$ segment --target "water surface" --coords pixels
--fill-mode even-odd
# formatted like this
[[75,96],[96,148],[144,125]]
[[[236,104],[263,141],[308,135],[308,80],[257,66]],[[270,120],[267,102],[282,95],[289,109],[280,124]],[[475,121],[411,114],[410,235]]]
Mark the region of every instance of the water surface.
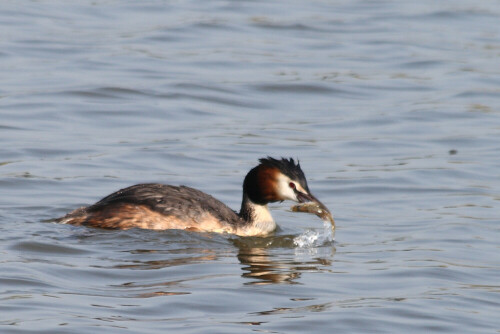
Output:
[[[82,1],[77,4],[54,0],[20,2],[6,1],[0,7],[0,333],[219,333],[252,332],[281,333],[384,332],[492,333],[500,330],[499,190],[500,186],[500,5],[494,1],[293,1],[285,3],[273,1]],[[270,206],[280,229],[269,238],[244,238],[177,231],[108,231],[55,224],[49,221],[75,208],[89,204],[122,187],[141,182],[184,184],[208,192],[237,210],[241,200],[241,184],[245,173],[266,155],[299,157],[313,193],[333,211],[337,225],[335,242],[299,248],[292,240],[299,236],[324,230],[316,216],[290,212],[290,202]]]

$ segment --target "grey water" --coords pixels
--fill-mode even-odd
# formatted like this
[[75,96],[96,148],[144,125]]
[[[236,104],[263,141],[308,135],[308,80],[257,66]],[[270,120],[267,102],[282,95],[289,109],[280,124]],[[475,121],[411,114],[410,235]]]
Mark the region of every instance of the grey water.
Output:
[[[353,0],[322,1],[187,1],[38,0],[0,2],[0,333],[494,333],[500,331],[500,2],[488,0],[425,1]],[[336,221],[335,241],[301,247],[292,241],[305,233],[321,233],[324,224],[316,216],[291,212],[289,202],[271,204],[273,216],[280,228],[274,235],[262,239],[177,231],[112,231],[56,224],[51,220],[128,185],[145,182],[184,184],[209,193],[238,210],[243,176],[264,156],[299,158],[313,193],[331,209]]]

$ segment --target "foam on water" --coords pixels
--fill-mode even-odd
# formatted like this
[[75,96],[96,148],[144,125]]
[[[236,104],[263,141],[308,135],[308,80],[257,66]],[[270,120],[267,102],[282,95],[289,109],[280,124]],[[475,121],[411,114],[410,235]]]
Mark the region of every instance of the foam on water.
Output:
[[330,222],[326,220],[323,220],[323,229],[318,231],[319,230],[314,230],[310,229],[306,231],[298,236],[294,238],[294,243],[297,247],[302,248],[308,248],[321,246],[328,242],[329,243],[334,241],[334,231]]

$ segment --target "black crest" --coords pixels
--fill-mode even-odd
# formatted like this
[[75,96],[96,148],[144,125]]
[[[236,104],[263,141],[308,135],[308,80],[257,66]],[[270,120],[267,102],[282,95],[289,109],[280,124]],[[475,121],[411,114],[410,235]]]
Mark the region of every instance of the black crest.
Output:
[[284,158],[280,160],[275,159],[271,157],[259,159],[259,160],[262,165],[270,166],[278,168],[283,174],[287,176],[291,179],[298,182],[308,193],[309,189],[308,187],[306,178],[304,173],[301,168],[298,159],[296,165],[293,158],[288,159]]

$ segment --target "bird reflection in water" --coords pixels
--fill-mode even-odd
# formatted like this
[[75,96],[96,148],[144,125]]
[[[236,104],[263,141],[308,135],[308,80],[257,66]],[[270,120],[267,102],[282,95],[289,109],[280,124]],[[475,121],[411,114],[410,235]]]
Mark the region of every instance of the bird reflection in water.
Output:
[[[163,260],[157,260],[145,261],[135,260],[131,263],[118,265],[115,265],[114,268],[121,269],[138,269],[142,270],[153,269],[159,269],[167,267],[172,267],[182,265],[212,261],[217,259],[216,253],[214,250],[199,248],[194,249],[190,248],[188,249],[183,249],[178,251],[180,254],[185,252],[192,253],[197,252],[197,255],[176,258],[172,258]],[[159,253],[165,253],[164,251],[154,250],[134,250],[129,253],[136,254],[140,253],[144,254],[148,253],[152,254]],[[169,254],[177,253],[177,251],[168,251]]]
[[[294,243],[293,236],[277,236],[264,238],[237,238],[228,240],[237,248],[237,258],[241,264],[242,276],[246,285],[281,284],[297,284],[303,272],[316,272],[329,271],[333,262],[333,257],[335,253],[335,247],[330,245],[306,249],[297,248]],[[140,254],[143,259],[139,260],[134,255],[134,260],[125,263],[112,265],[116,269],[141,270],[156,270],[171,267],[189,265],[199,263],[200,265],[210,263],[234,254],[234,250],[199,247],[164,250],[157,249],[153,250],[140,249],[125,251],[131,254]],[[133,297],[140,298],[174,295],[190,294],[188,281],[224,276],[229,274],[214,273],[204,272],[193,277],[167,281],[162,280],[145,283],[144,281],[127,282],[115,286],[127,295]],[[168,254],[166,259],[147,260],[148,256],[155,257],[159,254]],[[178,291],[180,287],[183,291]]]
[[[115,269],[142,270],[154,270],[199,263],[201,264],[217,260],[217,256],[215,250],[200,248],[184,248],[184,249],[164,251],[160,250],[148,250],[144,249],[132,250],[126,251],[131,254],[149,254],[153,255],[166,253],[170,256],[177,254],[183,254],[190,253],[193,255],[165,259],[163,260],[134,260],[130,263],[115,265],[111,266]],[[146,283],[143,281],[130,281],[117,285],[113,285],[113,287],[120,289],[123,297],[142,298],[147,298],[163,296],[190,295],[192,291],[185,291],[190,290],[186,285],[189,281],[207,278],[211,276],[218,276],[216,275],[204,275],[198,277],[184,278],[176,280],[170,280],[166,281],[162,279]],[[184,291],[178,291],[180,288]]]
[[[238,257],[244,272],[241,277],[253,280],[245,283],[246,284],[260,285],[265,284],[297,284],[302,272],[318,272],[328,270],[332,264],[335,251],[335,247],[331,246],[320,247],[322,254],[317,253],[318,248],[314,248],[314,252],[296,253],[290,258],[289,253],[290,247],[294,247],[293,242],[293,237],[284,237],[274,238],[246,238],[233,240],[233,243],[239,248]],[[285,257],[273,254],[275,249],[287,249]]]

